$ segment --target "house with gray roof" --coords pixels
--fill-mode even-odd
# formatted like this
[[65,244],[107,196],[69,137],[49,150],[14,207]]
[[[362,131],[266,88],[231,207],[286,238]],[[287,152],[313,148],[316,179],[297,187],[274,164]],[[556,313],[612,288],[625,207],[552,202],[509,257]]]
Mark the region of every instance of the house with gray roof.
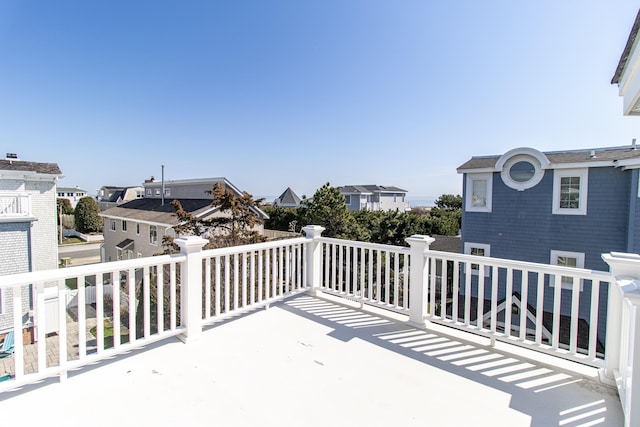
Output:
[[345,198],[345,202],[350,211],[356,211],[361,210],[378,211],[405,211],[409,209],[409,204],[405,200],[407,191],[398,187],[392,186],[368,185],[348,185],[339,187],[340,192]]
[[74,210],[77,204],[80,199],[87,196],[87,191],[76,187],[75,188],[69,187],[57,187],[57,198],[68,199],[72,207]]
[[[47,270],[57,268],[58,262],[56,200],[56,189],[57,181],[64,176],[56,163],[44,163],[19,160],[16,154],[8,154],[6,159],[0,160],[0,275]],[[3,288],[0,292],[0,336],[9,331],[13,324],[12,290]],[[21,289],[22,311],[22,319],[25,330],[33,331],[34,310],[33,291],[29,285]]]
[[121,204],[144,197],[144,187],[140,186],[119,187],[117,186],[103,186],[98,191],[97,199],[100,211],[102,211]]
[[[456,170],[463,175],[462,250],[469,254],[607,271],[608,267],[600,254],[612,252],[640,253],[640,195],[639,191],[640,147],[633,145],[594,149],[541,152],[532,148],[517,148],[500,155],[473,157]],[[561,283],[562,289],[578,288],[580,292],[580,318],[588,319],[591,287],[563,277]],[[545,310],[553,310],[553,292],[549,291],[544,302]],[[561,304],[561,315],[568,315],[570,304],[566,301]],[[607,302],[606,287],[600,289],[600,301]],[[520,283],[514,283],[514,292],[519,290]],[[600,326],[606,322],[603,313]],[[486,282],[490,275],[484,274]],[[549,288],[555,283],[546,283]]]
[[300,206],[301,200],[293,190],[289,186],[279,197],[274,200],[273,205],[275,206],[292,208],[296,208]]
[[[239,196],[244,193],[224,178],[207,178],[203,179],[173,180],[164,182],[148,181],[143,184],[145,197],[126,202],[101,212],[100,216],[104,218],[104,242],[101,255],[103,262],[151,256],[163,252],[162,239],[164,235],[177,237],[173,227],[179,224],[171,200],[178,200],[185,211],[204,219],[227,214],[220,211],[218,207],[211,205],[212,195],[205,193],[213,188],[214,184],[219,183],[230,189]],[[258,208],[257,213],[264,218],[269,216]],[[255,230],[263,234],[263,226],[259,225]]]

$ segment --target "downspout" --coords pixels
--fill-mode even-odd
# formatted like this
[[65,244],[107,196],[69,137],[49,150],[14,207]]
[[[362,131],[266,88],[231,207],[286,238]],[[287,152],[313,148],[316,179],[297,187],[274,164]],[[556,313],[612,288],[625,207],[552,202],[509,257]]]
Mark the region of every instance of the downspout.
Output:
[[161,206],[164,206],[164,198],[165,188],[164,169],[164,165],[161,165],[162,171],[161,178],[162,182],[161,187]]

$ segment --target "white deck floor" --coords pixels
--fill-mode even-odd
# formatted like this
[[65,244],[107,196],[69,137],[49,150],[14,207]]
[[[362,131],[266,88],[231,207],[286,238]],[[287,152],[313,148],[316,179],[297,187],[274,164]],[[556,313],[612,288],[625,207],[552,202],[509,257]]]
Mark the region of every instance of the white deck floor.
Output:
[[62,384],[55,379],[20,390],[0,394],[2,425],[124,426],[128,425],[223,426],[480,426],[619,426],[623,424],[621,408],[615,390],[598,383],[591,369],[572,370],[573,363],[562,369],[552,365],[536,362],[487,346],[488,340],[448,334],[411,328],[402,322],[370,311],[361,311],[334,301],[300,295],[266,309],[261,309],[207,328],[200,340],[187,344],[171,339],[74,373]]

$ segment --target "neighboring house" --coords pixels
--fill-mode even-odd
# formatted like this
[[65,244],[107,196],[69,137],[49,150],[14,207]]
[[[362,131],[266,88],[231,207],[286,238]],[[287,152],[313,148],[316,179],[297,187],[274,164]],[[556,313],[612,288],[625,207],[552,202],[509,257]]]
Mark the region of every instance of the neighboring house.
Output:
[[278,198],[274,200],[273,205],[275,206],[292,208],[296,208],[300,206],[301,200],[293,190],[289,186]]
[[[102,258],[103,262],[140,257],[146,257],[163,252],[162,239],[164,235],[176,237],[173,227],[178,224],[171,201],[175,199],[180,201],[184,210],[196,216],[207,218],[223,215],[216,206],[211,206],[212,196],[205,192],[213,189],[214,184],[219,183],[233,190],[238,196],[244,193],[224,178],[208,178],[206,179],[194,179],[159,182],[144,182],[144,189],[145,197],[128,202],[106,210],[100,214],[104,219],[104,240]],[[265,219],[269,217],[258,208],[258,214]],[[256,227],[257,232],[263,233],[263,225]]]
[[139,199],[144,197],[144,187],[140,186],[123,187],[109,186],[102,186],[98,192],[97,200],[98,202],[100,211],[102,211],[133,200]]
[[77,187],[73,188],[61,187],[57,187],[57,198],[61,198],[69,200],[74,210],[79,200],[83,197],[87,196],[86,190],[81,189]]
[[407,191],[394,186],[364,185],[351,185],[339,187],[340,192],[345,198],[345,202],[349,210],[354,211],[362,210],[377,211],[405,211],[409,209],[409,203],[405,201]]
[[[640,196],[639,189],[640,147],[636,148],[635,143],[631,146],[543,153],[531,148],[518,148],[501,155],[472,158],[457,169],[463,176],[462,248],[464,253],[485,256],[600,270],[609,269],[600,254],[614,251],[636,253],[640,252]],[[580,283],[580,318],[588,318],[590,288]],[[569,301],[562,301],[561,315],[568,315]],[[560,286],[570,288],[574,283],[563,278]],[[601,287],[600,300],[606,302],[606,287]],[[551,309],[553,301],[545,301],[545,310]],[[600,326],[604,329],[604,317]]]
[[[0,275],[53,269],[57,268],[58,260],[57,242],[56,189],[57,180],[63,176],[57,164],[22,161],[15,155],[8,155],[6,159],[0,161]],[[6,333],[12,325],[13,317],[12,290],[0,290],[0,335]],[[22,317],[25,328],[30,329],[33,325],[33,312],[34,308],[33,291],[29,286],[22,288]]]

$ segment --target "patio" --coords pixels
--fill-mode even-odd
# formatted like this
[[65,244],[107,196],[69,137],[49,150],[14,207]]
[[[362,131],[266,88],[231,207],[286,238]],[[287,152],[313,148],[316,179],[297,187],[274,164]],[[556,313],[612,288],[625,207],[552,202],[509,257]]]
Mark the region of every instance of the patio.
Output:
[[616,389],[600,384],[593,368],[500,343],[490,348],[488,339],[432,324],[426,330],[406,326],[406,316],[371,307],[361,310],[357,304],[327,296],[322,298],[300,294],[272,304],[269,309],[258,308],[207,326],[199,338],[186,345],[172,338],[70,372],[66,381],[51,379],[0,394],[4,422],[56,425],[168,425],[174,423],[181,425],[356,425],[523,426],[578,425],[622,426],[623,415]]

